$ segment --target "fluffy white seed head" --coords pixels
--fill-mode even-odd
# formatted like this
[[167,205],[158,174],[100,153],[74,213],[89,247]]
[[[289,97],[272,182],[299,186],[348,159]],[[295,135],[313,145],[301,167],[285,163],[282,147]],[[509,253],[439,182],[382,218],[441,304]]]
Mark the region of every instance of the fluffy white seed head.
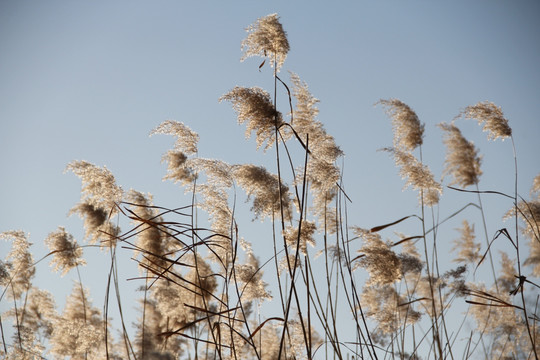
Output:
[[414,150],[418,146],[423,144],[424,124],[421,124],[419,119],[415,112],[407,105],[398,99],[390,99],[388,100],[381,100],[376,104],[381,104],[385,109],[387,115],[391,117],[394,136],[394,147],[410,151]]
[[479,183],[479,179],[482,174],[481,165],[481,156],[478,155],[478,151],[472,142],[468,141],[462,134],[460,130],[453,124],[440,123],[439,126],[444,132],[443,140],[447,148],[444,173],[453,176],[450,186],[456,184],[463,187]]
[[501,108],[489,101],[481,102],[474,105],[466,107],[458,116],[462,116],[468,119],[476,119],[479,125],[483,125],[483,131],[488,132],[488,139],[495,140],[498,138],[504,139],[512,135],[512,130],[508,124],[508,120],[505,118]]
[[286,32],[285,32],[277,14],[270,14],[270,15],[260,18],[246,29],[248,33],[247,38],[243,40],[241,45],[244,52],[241,61],[253,56],[259,56],[267,58],[271,61],[273,67],[275,61],[276,70],[279,70],[284,62],[290,47],[287,38]]
[[45,243],[52,253],[52,259],[49,265],[54,266],[54,271],[61,271],[62,277],[73,268],[77,266],[86,264],[86,260],[82,258],[83,250],[77,243],[73,236],[67,232],[64,227],[59,227],[57,230],[49,234],[45,241]]

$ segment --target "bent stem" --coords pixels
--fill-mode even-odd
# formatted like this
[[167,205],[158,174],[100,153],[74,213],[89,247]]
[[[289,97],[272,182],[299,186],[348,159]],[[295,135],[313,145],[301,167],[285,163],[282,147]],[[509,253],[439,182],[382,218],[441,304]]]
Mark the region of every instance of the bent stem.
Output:
[[478,182],[475,183],[476,186],[476,190],[478,198],[478,203],[481,215],[484,231],[488,254],[493,277],[495,286],[498,294],[500,292],[499,290],[498,281],[495,270],[494,263],[492,255],[490,243],[488,237],[488,233],[484,210],[482,202],[481,195],[478,184]]

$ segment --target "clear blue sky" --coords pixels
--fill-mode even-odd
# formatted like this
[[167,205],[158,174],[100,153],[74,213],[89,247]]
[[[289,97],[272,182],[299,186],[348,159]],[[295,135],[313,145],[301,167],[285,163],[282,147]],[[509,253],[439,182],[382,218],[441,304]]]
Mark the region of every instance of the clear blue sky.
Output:
[[[150,130],[166,119],[182,121],[200,134],[199,156],[217,158],[233,163],[250,162],[272,164],[272,156],[256,152],[253,141],[244,141],[244,128],[236,125],[236,117],[229,104],[217,102],[220,96],[236,85],[272,88],[270,67],[258,72],[259,58],[240,63],[240,42],[245,36],[244,28],[260,17],[278,12],[292,47],[281,73],[285,79],[289,70],[299,74],[320,101],[320,119],[345,152],[345,188],[353,202],[349,208],[349,223],[368,228],[418,211],[413,191],[402,192],[403,183],[388,155],[375,150],[392,144],[391,125],[382,108],[373,106],[378,99],[398,98],[411,106],[426,125],[424,160],[440,179],[445,150],[436,123],[451,121],[464,107],[487,99],[501,106],[512,127],[517,147],[520,191],[526,198],[534,176],[540,172],[540,3],[536,1],[199,1],[1,1],[0,7],[0,231],[19,229],[29,232],[36,259],[46,253],[41,241],[61,224],[82,241],[82,223],[76,218],[65,218],[68,211],[80,198],[80,180],[72,174],[62,174],[67,162],[80,159],[110,168],[125,191],[131,188],[155,194],[155,203],[171,207],[188,203],[176,185],[160,182],[166,170],[159,158],[173,143],[167,136],[147,137]],[[481,188],[513,193],[513,161],[510,141],[489,142],[475,122],[458,122],[466,137],[473,140],[484,156]],[[511,204],[486,198],[490,233],[506,225],[499,220]],[[461,205],[476,199],[464,194],[450,194],[453,200],[441,201],[441,218],[455,211]],[[63,278],[40,276],[36,281],[45,288],[64,287],[61,297],[71,288],[70,275]],[[81,274],[91,287],[104,283],[104,277],[93,283],[90,267]],[[457,237],[458,222],[444,229],[448,240]],[[105,254],[86,254],[106,263]],[[96,295],[93,302],[101,308],[102,296]],[[4,242],[0,246],[2,257],[9,249]],[[47,264],[41,264],[38,272],[47,272]]]

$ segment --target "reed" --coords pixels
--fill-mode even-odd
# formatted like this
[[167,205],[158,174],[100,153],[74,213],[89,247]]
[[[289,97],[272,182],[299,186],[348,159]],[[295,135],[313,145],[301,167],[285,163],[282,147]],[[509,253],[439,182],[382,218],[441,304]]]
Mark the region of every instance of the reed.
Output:
[[[290,46],[277,14],[270,14],[247,27],[248,37],[242,42],[243,58],[261,56],[260,71],[268,62],[275,87],[270,92],[257,87],[234,87],[219,99],[231,104],[248,137],[255,135],[256,147],[272,158],[257,164],[232,164],[198,156],[199,135],[184,123],[167,119],[149,134],[175,136],[175,144],[161,159],[168,164],[165,180],[174,181],[192,200],[171,209],[154,204],[152,195],[134,190],[124,191],[109,170],[84,161],[74,161],[66,167],[82,180],[81,200],[69,211],[85,220],[83,246],[62,226],[44,240],[51,251],[36,262],[31,254],[28,236],[22,231],[3,232],[0,238],[12,242],[12,249],[0,263],[2,341],[0,356],[7,359],[339,359],[537,359],[540,351],[539,302],[540,252],[540,175],[534,179],[529,201],[519,195],[517,187],[517,156],[510,126],[499,107],[487,101],[464,108],[452,123],[439,124],[447,150],[441,183],[422,158],[425,126],[411,107],[396,98],[377,102],[391,119],[394,137],[392,146],[383,148],[394,160],[406,187],[417,193],[418,201],[401,218],[361,227],[348,211],[350,200],[344,185],[343,152],[318,118],[317,100],[297,74],[291,73],[289,79],[280,77]],[[483,125],[489,139],[512,138],[516,184],[514,194],[481,190],[481,155],[473,143],[467,140],[458,127],[460,119],[474,119]],[[62,311],[56,308],[53,295],[32,283],[37,263],[46,259],[63,275],[76,268],[78,280]],[[102,264],[87,264],[82,250],[107,253],[106,297],[102,309],[93,306],[80,274]],[[487,229],[482,198],[488,195],[513,202],[505,217],[515,219],[513,228]],[[131,280],[140,282],[140,294],[123,294],[117,259],[131,256],[137,273]],[[454,209],[442,208],[441,199],[459,192],[469,193],[473,201]],[[455,222],[463,224],[454,235],[453,263],[438,249]],[[476,240],[474,221],[467,216],[469,208],[481,214],[485,245]],[[244,231],[245,213],[259,221],[260,230],[255,234]],[[139,319],[125,319],[123,307],[138,305]],[[115,307],[120,315],[120,328],[114,329],[109,314]],[[510,251],[500,252],[497,265],[494,243],[503,243]],[[487,266],[492,278],[481,278],[479,270]],[[268,242],[270,251],[260,251],[260,242]],[[243,209],[240,199],[248,199],[248,210]],[[283,93],[288,103],[277,104]],[[385,210],[368,204],[375,212]]]

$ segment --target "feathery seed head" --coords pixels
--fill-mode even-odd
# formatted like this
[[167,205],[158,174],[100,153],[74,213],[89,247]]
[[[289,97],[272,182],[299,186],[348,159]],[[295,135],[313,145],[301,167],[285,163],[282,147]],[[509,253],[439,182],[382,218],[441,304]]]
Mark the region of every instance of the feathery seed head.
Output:
[[274,67],[274,61],[278,72],[284,62],[290,47],[287,38],[286,32],[285,32],[277,14],[270,14],[270,15],[260,18],[253,24],[249,26],[246,30],[248,34],[247,38],[243,40],[241,46],[244,53],[241,59],[242,62],[247,58],[253,56],[259,56],[270,59]]
[[290,220],[291,214],[291,202],[289,194],[289,190],[287,186],[280,182],[277,176],[268,172],[264,167],[248,164],[244,165],[240,165],[234,168],[233,173],[236,180],[246,192],[249,197],[253,196],[253,204],[252,209],[257,217],[264,219],[265,216],[269,216],[280,211],[280,207],[283,206],[285,218]]
[[[323,254],[327,254],[327,261],[332,261],[341,264],[346,267],[348,263],[346,251],[340,247],[335,245],[330,245],[323,249],[319,250],[314,256],[315,260]],[[355,270],[360,266],[356,262],[354,267],[353,265],[353,270]]]
[[71,171],[80,178],[82,183],[81,198],[80,203],[70,210],[70,214],[78,212],[81,217],[85,219],[86,237],[91,237],[91,241],[94,242],[105,235],[106,239],[102,243],[102,248],[113,246],[116,244],[116,237],[119,233],[120,229],[109,221],[104,221],[109,216],[114,216],[118,211],[115,205],[121,201],[123,194],[122,188],[118,186],[112,173],[105,167],[101,168],[85,161],[73,161],[67,165],[66,169]]
[[80,283],[76,283],[73,288],[72,292],[67,299],[63,313],[55,318],[53,323],[54,329],[50,341],[51,348],[50,352],[58,357],[64,358],[65,356],[76,359],[84,358],[86,353],[88,358],[98,358],[103,357],[103,321],[101,313],[98,309],[92,306],[91,302],[88,298],[88,293],[87,289],[82,289]]
[[109,212],[100,207],[88,203],[82,202],[71,209],[67,215],[71,215],[77,213],[81,219],[84,219],[85,239],[89,239],[91,243],[95,243],[102,237],[107,237],[102,243],[102,248],[114,245],[115,243],[115,237],[120,233],[120,229],[110,221],[107,221],[109,214]]
[[302,137],[309,134],[309,149],[313,157],[320,161],[324,161],[332,163],[340,156],[343,155],[343,152],[336,143],[334,138],[327,133],[322,123],[316,119],[319,111],[316,105],[319,101],[310,92],[306,83],[301,81],[297,74],[291,73],[291,80],[293,84],[292,94],[296,100],[296,104],[294,112],[294,127],[295,131]]
[[299,240],[299,249],[302,254],[306,255],[307,247],[307,243],[314,247],[315,243],[314,234],[316,230],[316,226],[314,222],[308,221],[302,221],[300,235],[298,233],[298,226],[288,226],[285,230],[285,238],[287,243],[292,249],[296,249],[297,243]]
[[433,206],[438,203],[440,194],[442,194],[442,186],[436,181],[430,169],[425,165],[421,163],[409,152],[403,151],[397,148],[384,148],[382,150],[393,154],[396,165],[400,168],[400,174],[403,179],[407,179],[406,183],[404,187],[412,186],[414,190],[419,190],[419,200],[428,206]]
[[418,146],[423,144],[424,124],[421,124],[419,119],[415,112],[407,105],[398,99],[390,99],[388,100],[381,100],[375,104],[380,104],[385,108],[387,115],[391,117],[394,136],[394,147],[410,151],[414,150]]
[[444,173],[452,175],[453,180],[449,185],[457,184],[460,186],[465,187],[470,185],[477,184],[482,173],[480,166],[481,164],[481,156],[478,155],[478,150],[475,148],[473,143],[464,138],[460,130],[453,124],[440,123],[439,126],[445,133],[444,142],[447,148]]
[[[7,356],[2,358],[9,360],[27,360],[42,359],[45,351],[45,348],[41,342],[37,332],[29,326],[25,324],[20,324],[15,327],[15,331],[12,337],[13,343],[17,343],[17,345],[8,350]],[[0,355],[4,355],[2,351],[0,351]]]
[[302,261],[302,257],[298,256],[297,258],[296,254],[292,251],[287,255],[289,256],[283,256],[280,261],[279,264],[278,269],[278,273],[281,277],[282,272],[283,273],[291,275],[290,271],[294,269],[296,264],[296,269],[299,269],[303,267]]
[[[496,339],[501,339],[504,341],[494,341],[488,355],[490,358],[507,359],[516,358],[516,354],[521,354],[531,351],[531,345],[526,324],[521,314],[515,310],[514,306],[489,306],[498,304],[498,302],[491,302],[486,305],[477,305],[472,307],[471,311],[476,323],[476,331],[480,331]],[[468,284],[468,295],[477,293],[492,292],[485,289],[485,285]],[[496,295],[499,300],[508,304],[512,304],[513,300],[509,293],[500,292]],[[473,297],[473,300],[481,300],[481,302],[485,302],[483,298],[479,298]],[[535,332],[537,333],[537,326]]]
[[54,270],[57,271],[62,270],[62,277],[73,268],[77,266],[86,264],[86,260],[82,258],[83,250],[77,243],[73,236],[71,234],[67,233],[64,227],[59,227],[56,231],[49,234],[45,241],[45,243],[53,253],[53,257],[50,263],[52,267],[54,264]]
[[160,229],[161,218],[152,206],[152,194],[144,194],[132,189],[127,193],[127,200],[135,205],[131,206],[133,214],[137,218],[133,224],[138,227],[135,254],[137,256],[142,253],[142,258],[139,264],[141,270],[145,268],[156,269],[160,271],[168,265],[164,257],[168,251],[168,237]]
[[162,156],[162,162],[167,162],[167,174],[163,178],[163,180],[171,180],[175,183],[179,182],[183,185],[187,185],[192,183],[197,177],[193,170],[189,165],[188,157],[182,151],[178,150],[170,150]]
[[195,158],[190,160],[189,164],[198,174],[202,172],[206,173],[207,183],[218,188],[226,189],[233,186],[233,179],[231,173],[231,165],[223,161],[214,159],[199,158]]
[[507,253],[500,251],[500,257],[501,255],[500,264],[500,269],[498,273],[497,280],[497,284],[499,285],[501,292],[509,293],[515,288],[516,280],[516,276],[517,272],[514,265],[516,263],[515,259],[510,259]]
[[78,204],[69,211],[68,215],[71,215],[77,212],[81,218],[85,220],[84,225],[86,229],[86,235],[87,237],[93,232],[97,231],[107,220],[108,214],[104,209],[100,208],[88,203],[82,203]]
[[46,337],[50,337],[53,331],[53,321],[57,316],[55,303],[53,295],[48,291],[39,289],[33,286],[29,291],[28,300],[24,314],[24,324],[35,333],[41,330]]
[[316,120],[319,111],[316,106],[320,101],[311,94],[306,83],[302,81],[298,75],[291,72],[290,75],[291,81],[294,85],[292,93],[296,101],[296,108],[294,112],[294,124],[299,133],[308,133],[311,131],[305,131],[313,127],[318,127],[321,125]]
[[0,286],[5,287],[9,284],[10,277],[10,273],[12,269],[12,264],[8,262],[6,262],[0,259]]
[[156,359],[165,359],[167,360],[180,358],[187,345],[185,340],[161,335],[170,330],[170,326],[160,312],[155,301],[147,298],[139,301],[141,305],[141,311],[143,315],[136,326],[137,330],[135,334],[134,347],[136,352],[141,358]]
[[53,295],[49,292],[45,290],[41,290],[33,286],[28,292],[28,299],[24,311],[24,326],[36,334],[39,332],[49,339],[53,331],[53,321],[57,318],[56,308]]
[[404,275],[410,273],[416,274],[420,274],[423,268],[423,263],[420,258],[410,254],[402,253],[397,255],[400,261],[401,265],[401,273]]
[[170,120],[166,120],[150,132],[150,136],[157,134],[173,135],[177,138],[173,149],[164,154],[162,158],[162,162],[167,162],[167,174],[162,180],[173,180],[175,183],[180,182],[184,185],[188,185],[196,179],[196,175],[193,170],[189,165],[189,161],[187,155],[192,155],[197,153],[197,144],[199,139],[199,135],[181,122]]
[[197,204],[201,209],[208,213],[212,231],[214,235],[211,242],[213,260],[227,264],[232,258],[232,252],[231,232],[234,227],[234,219],[233,210],[229,207],[228,194],[227,190],[221,181],[217,182],[210,181],[209,183],[203,183],[198,185],[196,189],[197,193],[202,196],[203,200]]
[[157,305],[158,310],[169,323],[169,329],[174,328],[181,327],[193,321],[200,316],[196,308],[205,308],[212,296],[218,285],[211,267],[199,254],[188,253],[180,260],[188,270],[183,275],[170,268],[168,275],[175,279],[175,283],[169,281],[162,277],[155,282],[151,289],[151,294]]
[[362,306],[367,308],[366,315],[376,321],[377,325],[377,330],[373,332],[376,336],[378,343],[384,343],[388,335],[396,332],[405,324],[401,323],[414,324],[420,319],[421,314],[413,309],[411,305],[405,306],[399,305],[407,302],[407,300],[398,294],[394,287],[390,284],[373,286],[365,285],[361,296]]
[[267,284],[262,280],[263,272],[259,264],[259,261],[253,253],[248,253],[246,264],[240,265],[236,265],[235,270],[238,280],[244,284],[242,287],[242,299],[248,301],[256,299],[262,300],[267,299],[269,300],[273,298],[266,289]]
[[114,176],[105,166],[101,168],[85,161],[72,161],[66,166],[66,171],[70,170],[82,180],[81,201],[103,209],[107,212],[111,210],[115,211],[115,204],[121,201],[122,195],[122,189],[116,183]]
[[230,233],[232,216],[232,211],[228,205],[228,193],[221,188],[206,184],[199,184],[197,191],[203,198],[203,202],[199,205],[201,208],[209,213],[212,224],[212,228],[217,234],[227,235]]
[[374,285],[383,285],[392,283],[401,279],[401,263],[400,259],[395,252],[391,250],[388,244],[384,243],[378,233],[373,233],[367,230],[355,227],[354,231],[364,242],[359,252],[365,255],[359,262],[362,267],[366,268],[370,275],[370,279],[365,283],[369,286]]
[[402,253],[397,255],[401,262],[401,271],[403,275],[411,274],[415,277],[420,274],[423,268],[424,264],[419,253],[415,243],[412,239],[408,240],[404,240],[409,237],[402,233],[396,233],[402,243]]
[[163,134],[176,136],[177,139],[174,146],[174,149],[185,153],[189,155],[195,154],[197,151],[197,144],[199,139],[199,135],[188,127],[188,126],[180,122],[172,120],[166,120],[150,132],[150,136],[157,134]]
[[[529,240],[529,253],[527,258],[524,262],[524,265],[531,266],[532,268],[532,274],[537,277],[540,277],[540,242],[533,238]],[[540,217],[540,206],[537,213]]]
[[6,258],[7,266],[3,269],[7,271],[13,271],[8,275],[11,277],[10,294],[14,299],[19,299],[23,293],[29,289],[31,284],[31,280],[35,274],[34,259],[29,249],[32,244],[28,242],[26,234],[23,231],[19,230],[17,231],[8,231],[0,233],[0,240],[12,241],[12,247]]
[[454,246],[451,251],[459,250],[458,257],[453,260],[455,262],[463,262],[468,263],[475,264],[479,262],[481,258],[480,251],[480,244],[475,241],[474,225],[470,225],[467,220],[463,220],[463,225],[459,230],[462,236],[454,241]]
[[257,148],[259,148],[266,142],[266,149],[270,148],[275,140],[275,129],[280,126],[283,122],[281,113],[276,110],[268,92],[258,87],[254,87],[248,88],[236,86],[236,87],[221,97],[218,101],[230,101],[234,110],[237,112],[238,119],[238,123],[242,124],[246,122],[246,138],[250,137],[252,131],[255,131],[256,135]]
[[467,267],[463,265],[461,265],[457,267],[457,268],[446,271],[442,276],[443,279],[450,280],[462,279],[466,273]]
[[115,246],[117,236],[120,232],[120,228],[107,219],[110,213],[102,208],[85,202],[81,202],[71,209],[67,215],[71,215],[77,213],[81,219],[84,219],[85,239],[89,239],[90,243],[96,243],[101,239],[101,245],[102,249],[112,246]]
[[480,102],[475,105],[466,107],[458,116],[462,116],[468,119],[477,119],[479,125],[483,125],[483,131],[488,132],[488,139],[495,140],[498,138],[504,139],[512,135],[512,130],[508,124],[508,120],[504,116],[501,108],[489,101]]
[[[531,188],[531,195],[532,199],[528,201],[523,200],[518,203],[518,215],[521,219],[523,224],[520,229],[522,234],[529,240],[529,254],[523,265],[528,265],[533,267],[532,272],[534,276],[540,276],[540,174],[534,178],[532,187]],[[515,209],[513,206],[505,215],[505,219],[515,216]]]
[[538,174],[533,180],[533,184],[531,188],[531,196],[535,196],[535,193],[538,198],[539,201],[540,199],[540,174]]
[[427,314],[432,317],[436,314],[440,314],[445,306],[445,302],[448,297],[448,293],[439,292],[440,295],[432,296],[433,294],[432,289],[441,289],[446,288],[448,284],[442,277],[432,276],[424,276],[418,281],[416,290],[419,297],[423,299],[422,303]]

